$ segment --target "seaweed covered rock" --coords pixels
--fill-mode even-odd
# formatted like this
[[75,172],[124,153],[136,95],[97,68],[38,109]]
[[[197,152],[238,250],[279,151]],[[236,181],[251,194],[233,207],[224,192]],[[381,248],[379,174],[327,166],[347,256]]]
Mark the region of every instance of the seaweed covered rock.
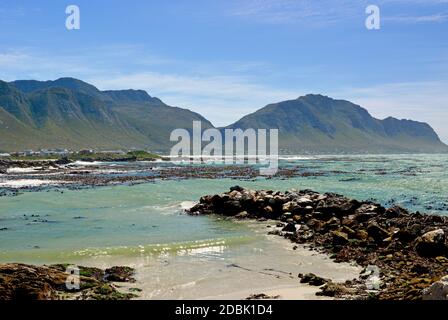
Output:
[[[83,299],[120,300],[133,298],[135,295],[131,293],[122,293],[117,290],[113,284],[104,278],[105,272],[99,268],[79,267],[79,286],[71,286],[67,285],[68,278],[71,274],[66,272],[68,264],[61,264],[49,266],[37,266],[22,264],[11,264],[0,264],[0,300],[49,300],[72,299]],[[113,267],[119,269],[128,267]]]
[[[205,196],[200,199],[200,203],[186,212],[193,215],[218,214],[250,219],[272,219],[282,221],[277,229],[271,230],[270,234],[283,236],[296,243],[305,244],[313,248],[329,254],[337,262],[355,262],[365,267],[372,265],[380,268],[382,285],[377,297],[381,299],[422,299],[424,290],[447,274],[448,266],[448,255],[446,234],[448,230],[448,217],[411,212],[398,206],[387,208],[371,201],[360,201],[332,193],[322,194],[309,190],[279,192],[271,190],[252,190],[236,187],[222,194]],[[327,284],[324,294],[337,296],[344,290],[339,285]]]

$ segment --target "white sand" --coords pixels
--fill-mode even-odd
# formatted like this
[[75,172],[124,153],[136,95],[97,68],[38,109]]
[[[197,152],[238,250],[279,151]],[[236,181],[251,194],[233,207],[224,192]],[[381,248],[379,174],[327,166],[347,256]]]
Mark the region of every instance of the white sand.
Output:
[[[312,251],[302,246],[293,251],[294,244],[284,238],[276,236],[267,236],[268,243],[252,243],[232,249],[233,254],[229,256],[228,249],[225,245],[205,248],[201,250],[190,250],[182,254],[163,254],[159,256],[143,254],[139,257],[97,256],[84,258],[84,261],[79,261],[79,265],[89,265],[105,268],[115,265],[126,265],[136,269],[136,283],[130,284],[122,284],[124,289],[131,287],[137,287],[143,289],[138,299],[220,299],[226,300],[237,299],[244,299],[253,294],[265,294],[271,296],[280,295],[278,299],[299,300],[319,300],[328,298],[314,295],[320,288],[300,283],[298,274],[312,272],[319,276],[331,279],[335,282],[344,282],[358,277],[362,267],[345,263],[335,263],[326,255]],[[258,227],[261,233],[266,233],[266,229]],[[235,255],[235,250],[240,250],[240,253]]]

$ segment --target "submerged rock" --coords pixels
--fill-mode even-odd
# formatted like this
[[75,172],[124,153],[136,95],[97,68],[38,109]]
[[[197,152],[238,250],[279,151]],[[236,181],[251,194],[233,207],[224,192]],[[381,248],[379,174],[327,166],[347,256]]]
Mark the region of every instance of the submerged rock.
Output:
[[124,266],[114,266],[114,267],[106,269],[105,270],[105,274],[104,279],[108,281],[119,282],[133,282],[137,281],[134,278],[135,270],[132,268]]

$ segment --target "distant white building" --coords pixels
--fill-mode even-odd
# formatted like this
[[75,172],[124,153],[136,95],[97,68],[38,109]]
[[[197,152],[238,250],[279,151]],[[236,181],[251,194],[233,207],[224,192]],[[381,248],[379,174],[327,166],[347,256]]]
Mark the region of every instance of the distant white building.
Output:
[[0,153],[0,157],[9,157],[12,156],[8,153]]
[[38,153],[32,150],[26,150],[22,152],[22,155],[27,156],[32,156],[37,154]]
[[69,154],[70,152],[69,150],[65,149],[42,149],[39,151],[39,155],[44,156],[55,155],[64,156]]

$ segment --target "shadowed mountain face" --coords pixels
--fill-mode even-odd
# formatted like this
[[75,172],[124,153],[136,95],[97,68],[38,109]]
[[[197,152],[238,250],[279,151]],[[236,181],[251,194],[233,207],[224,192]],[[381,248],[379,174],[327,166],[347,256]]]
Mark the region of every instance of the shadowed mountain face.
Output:
[[448,151],[448,146],[442,143],[436,133],[428,124],[409,120],[400,120],[390,117],[383,120],[375,119],[364,108],[344,100],[336,100],[320,95],[307,95],[297,99],[271,104],[241,119],[227,128],[279,128],[279,147],[282,153],[394,153],[425,152],[432,153]]
[[[202,129],[211,128],[212,124],[200,115],[186,109],[171,107],[142,90],[124,90],[102,91],[83,81],[71,78],[63,78],[53,81],[20,80],[8,83],[0,80],[0,151],[12,151],[28,149],[53,148],[71,148],[77,150],[85,148],[106,149],[118,149],[144,148],[155,151],[168,152],[174,143],[169,140],[171,131],[177,128],[191,129],[193,121],[202,121]],[[319,95],[308,95],[294,100],[271,104],[241,119],[227,128],[279,129],[280,153],[357,153],[448,152],[448,146],[444,145],[430,126],[420,122],[390,118],[382,120],[375,119],[364,109],[347,101],[333,99]]]
[[192,121],[201,121],[204,128],[212,127],[211,123],[198,114],[185,109],[170,107],[157,98],[152,97],[142,90],[101,91],[89,84],[79,80],[70,78],[64,78],[54,81],[32,81],[25,80],[8,83],[0,81],[0,150],[10,151],[28,149],[51,148],[65,148],[80,149],[84,148],[115,149],[146,148],[156,151],[168,151],[173,143],[169,141],[171,131],[177,128],[192,128]]

